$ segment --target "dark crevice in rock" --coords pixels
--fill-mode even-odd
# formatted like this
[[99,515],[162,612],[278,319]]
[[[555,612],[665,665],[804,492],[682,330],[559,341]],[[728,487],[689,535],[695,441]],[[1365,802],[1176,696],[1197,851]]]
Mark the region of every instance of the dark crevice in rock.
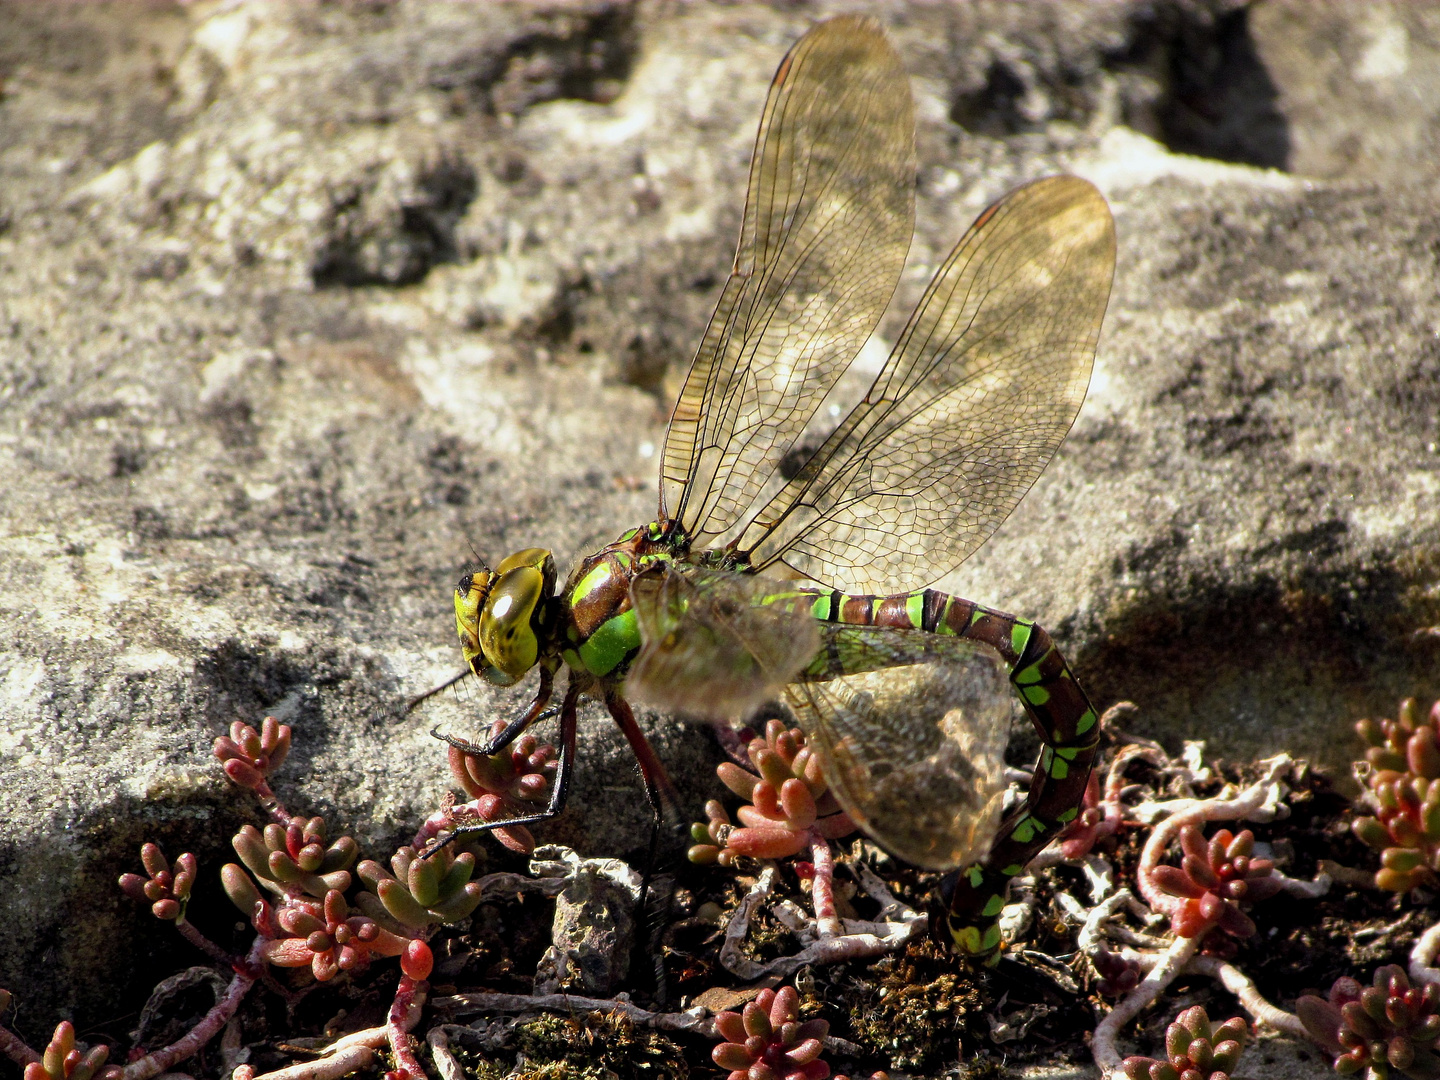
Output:
[[1349,532],[1349,525],[1345,520],[1331,519],[1310,527],[1289,532],[1277,541],[1257,547],[1255,551],[1256,557],[1266,557],[1271,555],[1289,553],[1324,558],[1339,554],[1345,537]]
[[[1249,8],[1227,0],[1160,0],[1129,5],[1129,14],[1110,39],[1087,42],[1075,39],[1062,21],[1017,27],[978,46],[982,58],[952,99],[949,119],[976,134],[1000,138],[1041,132],[1054,121],[1085,126],[1099,113],[1118,112],[1116,119],[1182,153],[1284,170],[1288,165],[1292,142],[1288,119],[1281,112],[1278,87],[1264,63],[1251,31]],[[963,52],[969,42],[956,41],[956,52]]]
[[950,119],[976,133],[992,135],[1008,135],[1037,126],[1043,117],[1033,117],[1029,104],[1031,99],[1026,82],[1012,65],[997,58],[991,62],[984,85],[976,92],[960,94],[951,108]]
[[1185,439],[1187,448],[1205,457],[1214,458],[1241,452],[1253,452],[1266,444],[1291,442],[1293,435],[1292,425],[1284,418],[1276,419],[1253,407],[1250,401],[1242,401],[1238,407],[1222,414],[1187,417],[1185,423]]
[[1120,81],[1122,122],[1162,142],[1173,151],[1225,161],[1286,170],[1292,143],[1288,121],[1281,111],[1278,87],[1263,63],[1250,30],[1250,9],[1221,3],[1189,3],[1179,0],[1139,8],[1132,23],[1133,35],[1126,49],[1113,56],[1107,65]]
[[[210,691],[212,717],[226,726],[237,717],[261,717],[277,709],[277,703],[287,703],[287,712],[279,718],[291,724],[316,725],[320,714],[314,672],[307,663],[308,658],[276,650],[258,649],[233,637],[223,642],[198,659],[195,666],[195,679]],[[304,751],[297,743],[297,753],[303,757]]]
[[428,81],[433,88],[450,92],[457,109],[474,108],[489,114],[516,115],[539,103],[567,99],[606,103],[617,97],[631,72],[639,45],[634,3],[604,0],[537,14],[530,25],[506,40],[501,50],[483,50],[457,56],[431,72]]
[[562,283],[550,304],[522,329],[538,340],[557,347],[570,342],[583,319],[582,306],[595,292],[594,284],[587,275],[582,272],[567,277]]
[[682,353],[663,329],[650,326],[642,326],[633,333],[625,343],[618,373],[621,382],[653,394],[663,394],[665,376],[673,365],[681,362]]
[[423,279],[433,266],[458,258],[454,229],[477,193],[477,178],[471,165],[458,156],[444,155],[421,170],[412,192],[401,199],[398,207],[390,212],[371,207],[372,193],[352,190],[337,197],[332,230],[312,261],[311,277],[317,287],[381,285],[394,287],[413,284]]
[[949,116],[952,121],[977,134],[999,137],[1042,131],[1047,123],[1058,121],[1083,124],[1090,120],[1099,104],[1098,68],[1093,52],[1065,55],[1023,38],[993,43],[984,77],[978,85],[960,89],[952,101]]

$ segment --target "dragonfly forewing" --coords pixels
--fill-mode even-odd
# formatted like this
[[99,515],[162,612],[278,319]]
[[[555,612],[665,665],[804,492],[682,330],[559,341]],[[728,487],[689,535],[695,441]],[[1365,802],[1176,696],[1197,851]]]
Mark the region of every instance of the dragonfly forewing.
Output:
[[881,846],[908,862],[927,869],[951,871],[986,854],[997,832],[1005,788],[1003,759],[1012,714],[1006,668],[997,654],[982,646],[913,632],[829,626],[822,628],[822,651],[848,667],[874,665],[874,669],[825,681],[796,683],[787,689],[786,700],[819,755],[828,786],[851,817]]
[[756,140],[742,229],[734,266],[674,408],[662,460],[661,517],[672,514],[699,547],[707,547],[743,518],[838,378],[852,361],[885,311],[904,265],[914,221],[914,108],[907,74],[899,57],[873,20],[851,16],[832,19],[816,27],[791,50],[773,80]]
[[1066,436],[1084,399],[1113,275],[1115,244],[1113,221],[1104,199],[1090,182],[1059,175],[1031,183],[1007,195],[980,216],[937,272],[872,388],[793,478],[754,514],[736,544],[759,570],[781,562],[797,573],[845,590],[865,592],[919,587],[942,577],[979,546],[1010,513],[1041,473]]
[[814,596],[798,592],[787,583],[752,575],[698,571],[681,572],[667,564],[639,573],[630,587],[643,645],[626,678],[626,695],[658,708],[716,720],[743,720],[764,702],[777,698],[783,688],[813,662],[821,646],[818,625],[810,613]]

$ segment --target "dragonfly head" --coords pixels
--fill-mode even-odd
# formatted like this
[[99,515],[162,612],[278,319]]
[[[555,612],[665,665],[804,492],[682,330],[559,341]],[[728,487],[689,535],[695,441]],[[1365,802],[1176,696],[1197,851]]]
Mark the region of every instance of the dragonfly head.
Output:
[[547,605],[542,602],[553,594],[556,577],[553,555],[547,550],[532,547],[509,556],[493,571],[483,567],[460,578],[455,594],[456,620],[465,660],[472,671],[496,686],[509,686],[519,681],[537,663]]

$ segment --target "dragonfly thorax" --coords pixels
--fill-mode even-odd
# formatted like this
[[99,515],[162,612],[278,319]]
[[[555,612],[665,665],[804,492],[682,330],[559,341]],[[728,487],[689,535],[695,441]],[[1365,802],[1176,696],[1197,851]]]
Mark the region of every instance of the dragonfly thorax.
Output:
[[456,587],[455,600],[457,627],[465,660],[472,671],[494,685],[509,686],[519,681],[539,661],[557,575],[552,554],[546,549],[530,548],[505,558],[494,571],[484,568],[464,575]]
[[657,564],[672,562],[685,556],[684,536],[661,521],[629,530],[601,550],[579,562],[561,592],[555,632],[561,659],[573,669],[613,683],[624,677],[627,666],[642,645],[640,632],[629,591],[636,575]]

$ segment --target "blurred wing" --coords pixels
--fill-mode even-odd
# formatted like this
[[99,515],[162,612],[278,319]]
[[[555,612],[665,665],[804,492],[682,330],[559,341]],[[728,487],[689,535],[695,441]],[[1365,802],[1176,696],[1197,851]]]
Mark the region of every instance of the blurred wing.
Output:
[[948,870],[971,863],[988,852],[998,827],[1005,788],[1003,757],[1010,725],[1011,699],[1004,665],[995,652],[975,643],[909,631],[824,625],[821,648],[843,655],[848,663],[874,662],[876,670],[819,683],[799,683],[787,688],[787,699],[811,745],[817,749],[829,788],[850,816],[882,847],[908,862],[925,869]]
[[752,162],[742,229],[733,269],[695,357],[671,419],[661,466],[661,517],[674,516],[700,549],[741,520],[834,383],[868,338],[888,304],[902,269],[913,229],[915,167],[913,106],[907,73],[877,24],[868,18],[840,17],[819,24],[792,48],[775,75],[763,113]]
[[781,562],[797,573],[847,591],[880,592],[921,587],[943,576],[979,546],[1010,513],[1053,457],[1084,400],[1113,273],[1115,248],[1113,222],[1104,198],[1086,180],[1058,175],[1013,191],[981,215],[938,271],[871,390],[805,465],[745,527],[737,547],[760,570]]
[[641,632],[642,648],[626,677],[626,695],[660,709],[716,719],[743,719],[764,702],[772,699],[816,657],[820,644],[818,624],[811,614],[814,596],[797,593],[785,583],[750,575],[710,572],[684,574],[665,564],[635,576],[630,596]]

